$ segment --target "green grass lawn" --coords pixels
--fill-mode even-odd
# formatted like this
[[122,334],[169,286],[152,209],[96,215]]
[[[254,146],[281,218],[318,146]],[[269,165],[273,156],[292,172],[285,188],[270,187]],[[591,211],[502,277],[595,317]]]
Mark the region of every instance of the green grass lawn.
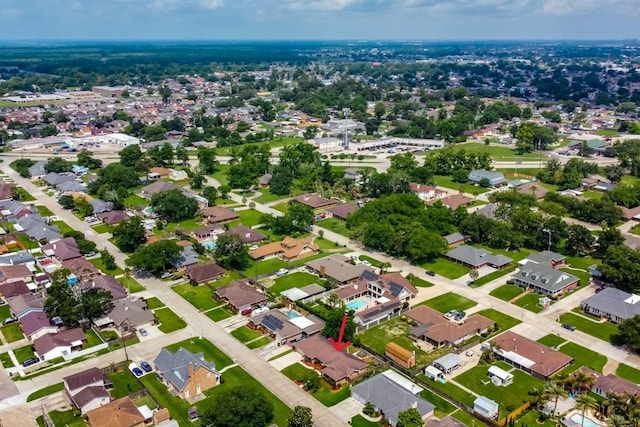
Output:
[[596,322],[582,316],[571,313],[565,313],[559,316],[559,322],[563,324],[570,324],[575,326],[579,330],[592,336],[610,343],[613,337],[619,333],[619,330],[617,326],[608,322]]
[[278,195],[271,193],[270,189],[268,188],[262,188],[258,190],[263,194],[259,196],[252,199],[253,200],[257,203],[261,204],[265,204],[269,203],[288,197],[288,195]]
[[164,229],[169,232],[174,232],[179,229],[188,230],[193,230],[202,227],[202,223],[200,218],[192,218],[176,223],[169,223]]
[[428,389],[424,389],[420,394],[420,396],[435,406],[434,413],[435,416],[442,418],[456,410],[456,406],[441,397]]
[[269,291],[273,293],[278,294],[286,290],[296,287],[300,288],[313,283],[319,283],[320,279],[316,276],[305,272],[295,272],[277,278],[274,282],[273,286],[269,287]]
[[288,212],[290,206],[289,202],[285,202],[272,206],[272,208],[279,211],[284,213]]
[[23,244],[26,249],[37,249],[40,247],[38,243],[31,240],[29,238],[26,234],[22,233],[18,233],[17,235],[17,239]]
[[157,404],[156,403],[151,396],[147,394],[142,396],[135,399],[133,399],[134,403],[137,407],[140,407],[145,405],[151,409],[155,409],[157,408]]
[[487,308],[476,313],[491,319],[496,322],[501,332],[506,330],[521,323],[520,320],[492,308]]
[[107,375],[111,380],[113,384],[113,388],[109,391],[113,399],[118,399],[129,395],[142,389],[142,385],[140,383],[130,371],[131,370],[125,368],[118,372],[114,372]]
[[36,205],[35,207],[37,211],[41,216],[46,217],[53,216],[54,214],[47,206],[41,205]]
[[0,328],[5,339],[9,343],[15,342],[20,340],[24,338],[20,323],[18,322]]
[[31,344],[28,345],[24,346],[17,349],[13,350],[14,355],[19,363],[21,363],[30,358],[36,357],[33,348]]
[[11,315],[10,308],[8,304],[5,304],[0,306],[0,320],[3,320],[8,318],[12,316]]
[[273,273],[282,268],[286,268],[288,264],[284,261],[278,258],[273,258],[260,261],[251,261],[250,266],[244,270],[240,271],[247,277],[253,277]]
[[146,288],[133,278],[129,277],[119,277],[121,278],[117,279],[130,293],[136,293],[145,290],[145,289]]
[[479,287],[499,278],[507,275],[512,273],[516,270],[517,266],[514,265],[510,267],[498,270],[495,271],[479,278],[473,282],[472,287]]
[[208,318],[216,322],[226,319],[232,316],[233,314],[227,309],[223,306],[222,307],[216,308],[209,311],[205,313]]
[[618,136],[619,134],[619,132],[613,129],[599,129],[595,131],[596,135],[598,135],[608,137]]
[[588,271],[589,267],[595,264],[600,266],[601,260],[596,259],[592,257],[587,256],[585,257],[567,257],[566,260],[570,267],[584,270]]
[[216,281],[208,284],[210,287],[217,288],[224,286],[230,283],[235,280],[239,280],[243,278],[244,277],[240,274],[232,270],[227,270],[223,276],[223,277]]
[[190,423],[187,416],[189,407],[192,405],[186,401],[174,396],[170,393],[165,385],[160,382],[156,375],[146,375],[140,378],[140,380],[150,394],[159,405],[169,410],[171,417],[179,423],[179,425],[189,425]]
[[577,277],[580,279],[580,286],[585,286],[589,284],[591,275],[587,272],[579,271],[572,269],[563,268],[561,270]]
[[350,237],[350,232],[346,226],[346,222],[336,218],[327,218],[320,221],[315,224],[319,227],[321,227],[346,237]]
[[452,398],[457,400],[473,408],[473,403],[476,397],[451,382],[441,383],[438,381],[433,381],[423,374],[419,374],[417,377],[428,383],[435,388],[442,391],[446,394]]
[[499,418],[503,418],[510,412],[505,409],[509,406],[516,408],[520,406],[529,400],[528,392],[533,389],[544,385],[543,381],[517,369],[510,372],[514,375],[513,383],[507,386],[496,386],[491,383],[487,374],[489,366],[484,365],[474,367],[454,378],[455,381],[463,385],[478,394],[488,397],[496,402],[500,403],[501,412]]
[[217,165],[216,166],[216,170],[211,176],[222,185],[228,184],[228,178],[227,174],[229,167],[229,165],[225,165],[219,164]]
[[436,185],[448,188],[453,190],[458,191],[462,190],[462,192],[470,194],[482,194],[490,190],[486,188],[480,186],[476,186],[468,183],[458,183],[453,181],[451,176],[447,176],[435,175],[433,178]]
[[406,277],[413,286],[418,287],[430,287],[434,286],[434,284],[428,281],[418,277],[412,274],[410,274],[406,276]]
[[149,200],[146,199],[136,194],[130,194],[124,201],[124,206],[130,208],[141,206],[145,206],[149,204]]
[[332,250],[338,248],[340,248],[340,245],[333,241],[329,240],[325,238],[319,238],[319,237],[314,240],[314,244],[315,244],[322,250]]
[[100,234],[109,233],[111,232],[111,227],[108,225],[103,223],[92,227],[96,232]]
[[249,349],[254,349],[262,347],[268,344],[273,341],[267,336],[264,336],[254,341],[250,342],[246,344]]
[[165,307],[165,304],[156,297],[150,297],[145,300],[147,304],[148,309],[153,310],[159,308]]
[[538,342],[549,347],[553,348],[558,346],[568,341],[555,334],[549,334],[536,341]]
[[502,300],[506,301],[510,301],[510,300],[524,292],[524,289],[518,286],[512,285],[504,285],[495,289],[488,294]]
[[27,398],[27,403],[32,401],[49,395],[55,393],[64,389],[64,383],[60,382],[47,387],[45,387],[30,394]]
[[166,333],[170,333],[183,328],[186,327],[186,322],[181,318],[174,313],[171,309],[167,308],[162,308],[154,311],[155,316],[157,320],[160,324],[158,328],[161,332]]
[[449,292],[426,301],[422,304],[426,305],[442,313],[446,313],[451,310],[463,311],[476,305],[476,302],[465,297],[451,292]]
[[80,414],[79,410],[75,410],[61,411],[56,410],[49,412],[49,416],[56,427],[82,427],[87,426],[87,424],[83,417]]
[[258,331],[252,330],[245,326],[242,326],[238,328],[231,331],[231,335],[243,343],[246,343],[259,337],[263,335]]
[[[309,393],[326,406],[330,407],[344,400],[350,396],[350,388],[348,384],[346,384],[339,390],[332,390],[330,386],[322,379],[320,389],[314,392]],[[296,363],[283,369],[282,373],[293,381],[303,381],[311,374],[319,375],[315,370],[306,367],[299,363]]]
[[93,347],[104,343],[93,329],[85,329],[84,332],[87,339],[87,343],[83,346],[83,349]]
[[450,279],[456,279],[466,274],[470,271],[467,267],[444,258],[438,258],[438,259],[419,265],[424,269],[433,271],[438,274],[442,276],[446,277]]
[[636,384],[640,384],[640,370],[625,364],[620,363],[616,369],[615,374],[620,377],[631,381]]
[[202,352],[206,360],[214,362],[218,370],[225,368],[233,363],[232,359],[229,357],[209,341],[205,339],[195,338],[191,338],[165,347],[172,352],[176,351],[181,347],[194,353]]
[[4,368],[8,368],[15,367],[15,366],[8,353],[3,353],[1,354],[0,355],[0,361],[2,365]]
[[213,300],[212,293],[212,289],[205,285],[193,286],[189,282],[174,286],[171,288],[182,297],[198,309],[203,311],[208,310],[220,305],[220,303]]
[[529,152],[521,154],[518,154],[514,149],[507,146],[484,145],[484,143],[479,143],[469,142],[471,143],[456,144],[454,148],[460,150],[464,149],[468,153],[489,153],[492,159],[498,161],[517,161],[536,160],[540,157],[538,153]]
[[452,417],[461,422],[466,426],[479,427],[489,427],[488,425],[466,412],[462,410],[456,410],[452,415]]
[[60,233],[63,234],[73,231],[73,229],[67,224],[63,221],[53,221],[53,225],[56,225],[59,229]]
[[603,368],[607,361],[607,357],[603,355],[572,342],[567,342],[560,347],[559,351],[574,358],[574,360],[572,364],[563,370],[563,372],[572,372],[584,365],[585,366],[591,368],[596,371],[601,373]]
[[382,264],[382,262],[374,258],[365,255],[361,255],[357,258],[361,261],[366,261],[370,263],[372,267],[374,267],[379,268]]
[[109,274],[115,276],[123,274],[124,272],[121,268],[116,266],[117,267],[113,270],[107,270],[105,265],[101,258],[95,258],[93,259],[88,260],[88,261],[99,269],[102,273],[107,274]]
[[355,415],[350,421],[350,425],[353,427],[380,427],[381,424],[378,422],[373,422],[368,420],[361,415]]
[[522,308],[526,309],[535,313],[539,313],[545,309],[539,303],[539,299],[543,296],[536,293],[530,293],[517,299],[514,303],[518,306]]
[[236,211],[240,217],[240,222],[244,225],[248,227],[252,227],[261,223],[261,219],[264,214],[260,212],[253,209],[247,209],[249,210]]

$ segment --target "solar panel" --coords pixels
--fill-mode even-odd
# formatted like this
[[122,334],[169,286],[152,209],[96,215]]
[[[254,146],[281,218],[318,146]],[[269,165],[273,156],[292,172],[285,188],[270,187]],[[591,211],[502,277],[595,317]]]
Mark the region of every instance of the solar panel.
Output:
[[275,317],[271,315],[266,315],[263,319],[262,324],[267,328],[273,331],[276,330],[281,329],[283,326],[283,322]]
[[394,282],[391,282],[390,284],[390,288],[392,295],[394,295],[396,297],[401,293],[404,288],[400,285]]
[[375,281],[378,277],[378,276],[375,272],[368,270],[364,270],[361,275],[361,278],[368,281]]

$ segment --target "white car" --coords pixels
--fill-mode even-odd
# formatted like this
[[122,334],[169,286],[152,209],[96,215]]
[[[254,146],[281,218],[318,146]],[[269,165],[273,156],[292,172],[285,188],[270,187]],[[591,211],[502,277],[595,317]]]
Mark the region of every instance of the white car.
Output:
[[469,350],[464,354],[468,357],[470,357],[474,355],[475,353],[475,351],[473,350]]
[[279,277],[287,274],[289,270],[282,268],[276,272],[275,275],[277,277]]
[[256,250],[260,247],[258,245],[254,245],[249,248],[252,251]]

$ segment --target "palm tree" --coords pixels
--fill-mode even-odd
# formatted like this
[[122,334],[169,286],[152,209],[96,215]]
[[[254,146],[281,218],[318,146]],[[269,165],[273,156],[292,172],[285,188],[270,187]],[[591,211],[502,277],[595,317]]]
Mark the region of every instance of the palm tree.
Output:
[[382,262],[379,267],[380,269],[380,273],[381,275],[386,273],[392,266],[393,265],[389,262]]
[[626,420],[623,416],[619,415],[615,415],[613,416],[608,418],[607,422],[607,426],[610,427],[629,427],[630,425],[629,421]]
[[554,400],[554,405],[552,413],[552,416],[555,416],[558,402],[559,398],[564,398],[568,396],[568,394],[564,387],[556,383],[552,383],[547,387],[546,391],[550,398]]
[[476,269],[472,269],[469,273],[469,278],[472,279],[474,286],[476,281],[479,277],[479,271]]
[[625,401],[622,395],[614,392],[606,393],[606,399],[601,403],[602,409],[602,413],[604,413],[609,417],[611,417],[623,413],[622,405],[623,406],[625,405]]
[[580,370],[578,370],[570,377],[569,382],[571,386],[571,391],[573,395],[575,392],[579,393],[588,392],[595,383],[595,378],[593,375]]
[[534,388],[528,392],[528,395],[532,397],[532,402],[538,411],[545,403],[549,401],[549,396],[546,389],[543,387]]
[[587,410],[595,409],[597,406],[597,402],[594,397],[593,397],[588,394],[579,394],[576,399],[576,404],[575,408],[582,411],[582,416],[581,425],[584,426],[584,420],[585,414]]

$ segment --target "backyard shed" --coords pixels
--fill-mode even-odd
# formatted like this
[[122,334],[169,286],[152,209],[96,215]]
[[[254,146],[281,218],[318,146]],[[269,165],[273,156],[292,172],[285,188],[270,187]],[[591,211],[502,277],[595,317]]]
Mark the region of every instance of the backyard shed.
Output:
[[413,368],[416,364],[416,359],[415,352],[407,349],[394,342],[391,342],[386,345],[385,350],[385,355],[398,364],[405,368]]
[[499,404],[484,396],[480,396],[474,400],[474,411],[488,418],[495,418],[498,414]]
[[462,358],[458,354],[450,353],[437,359],[433,362],[433,366],[437,368],[441,371],[447,374],[458,368],[462,363]]
[[424,372],[427,377],[435,381],[444,381],[444,376],[443,372],[439,370],[439,369],[433,366],[430,365],[425,368]]
[[497,386],[507,386],[513,382],[513,374],[510,373],[502,369],[497,366],[490,366],[488,370],[488,375],[490,378],[492,383]]

